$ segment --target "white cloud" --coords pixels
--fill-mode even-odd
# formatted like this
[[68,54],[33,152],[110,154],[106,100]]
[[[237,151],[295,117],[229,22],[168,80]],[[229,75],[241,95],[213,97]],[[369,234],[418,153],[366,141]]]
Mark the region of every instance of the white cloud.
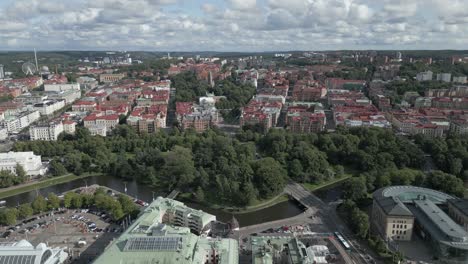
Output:
[[263,0],[198,0],[194,6],[192,0],[68,0],[16,0],[0,9],[0,46],[16,49],[29,48],[40,45],[42,49],[126,49],[155,50],[264,50],[370,48],[465,48],[468,33],[468,0],[454,0],[447,4],[446,0]]
[[233,9],[240,10],[250,10],[256,8],[256,0],[228,0],[229,4],[231,5]]

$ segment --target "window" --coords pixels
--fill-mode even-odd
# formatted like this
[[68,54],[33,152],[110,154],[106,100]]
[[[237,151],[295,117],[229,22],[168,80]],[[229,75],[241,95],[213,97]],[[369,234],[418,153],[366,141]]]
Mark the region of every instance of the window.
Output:
[[393,224],[393,228],[395,228],[395,224]]

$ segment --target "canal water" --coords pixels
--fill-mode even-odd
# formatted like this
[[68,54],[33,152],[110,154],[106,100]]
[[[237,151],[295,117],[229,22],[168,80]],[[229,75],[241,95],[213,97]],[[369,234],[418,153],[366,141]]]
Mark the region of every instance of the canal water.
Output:
[[[97,184],[102,186],[106,186],[117,191],[124,192],[125,186],[127,187],[127,194],[147,202],[151,202],[154,197],[167,195],[164,193],[158,192],[151,188],[147,185],[138,183],[135,181],[126,182],[119,178],[107,175],[101,176],[94,176],[48,187],[20,194],[10,197],[4,199],[8,206],[15,206],[19,204],[30,202],[39,194],[46,196],[51,192],[58,194],[87,185]],[[293,201],[286,201],[264,209],[253,212],[242,214],[234,214],[241,227],[291,217],[299,214],[303,212],[299,205]],[[205,207],[199,204],[188,202],[187,206],[207,212],[217,216],[218,220],[226,222],[232,218],[233,214],[220,210]]]

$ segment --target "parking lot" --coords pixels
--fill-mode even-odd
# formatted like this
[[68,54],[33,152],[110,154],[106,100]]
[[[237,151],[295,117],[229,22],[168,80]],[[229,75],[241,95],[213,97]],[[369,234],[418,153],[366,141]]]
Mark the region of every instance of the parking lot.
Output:
[[2,228],[2,237],[0,241],[18,241],[22,239],[26,239],[34,245],[44,242],[53,247],[66,247],[68,252],[74,263],[87,263],[101,253],[111,240],[118,236],[122,230],[120,226],[112,223],[109,217],[102,212],[96,212],[85,210],[63,210],[50,214],[33,217],[14,227],[10,227]]

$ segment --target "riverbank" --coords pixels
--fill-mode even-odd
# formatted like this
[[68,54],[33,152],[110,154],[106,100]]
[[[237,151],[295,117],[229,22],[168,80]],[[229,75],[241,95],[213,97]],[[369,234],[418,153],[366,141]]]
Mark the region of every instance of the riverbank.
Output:
[[331,186],[335,184],[341,183],[353,177],[353,176],[348,174],[343,177],[329,181],[324,182],[320,184],[315,184],[303,183],[302,185],[307,189],[312,192],[316,191],[323,188]]
[[[203,203],[203,206],[205,206],[215,210],[219,210],[224,212],[238,215],[241,214],[245,214],[257,211],[288,201],[290,199],[286,194],[282,193],[272,198],[267,200],[256,201],[251,205],[244,207],[238,207],[226,206],[214,204],[209,204]],[[198,202],[191,198],[191,194],[188,193],[178,194],[178,198],[184,201],[192,202],[196,203]]]
[[61,176],[49,178],[45,178],[41,180],[15,186],[10,187],[0,190],[0,199],[8,197],[17,195],[23,193],[51,186],[68,182],[79,179],[84,179],[88,177],[102,175],[102,173],[88,173],[78,176],[73,174],[69,174]]

